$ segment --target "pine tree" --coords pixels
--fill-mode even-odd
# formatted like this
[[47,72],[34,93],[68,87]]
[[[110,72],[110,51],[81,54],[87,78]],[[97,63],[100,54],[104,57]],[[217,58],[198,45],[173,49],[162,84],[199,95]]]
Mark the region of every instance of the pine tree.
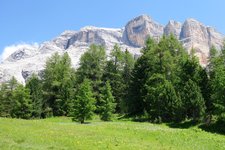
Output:
[[121,112],[123,112],[123,113],[128,111],[127,101],[129,101],[129,97],[128,97],[130,85],[132,77],[132,71],[134,67],[135,59],[134,61],[134,56],[132,54],[131,55],[127,49],[124,53],[124,66],[123,71],[122,73],[124,86],[123,99],[121,103]]
[[118,45],[115,45],[110,54],[110,60],[107,61],[104,71],[103,80],[104,81],[106,82],[108,79],[110,82],[110,84],[112,88],[112,92],[115,99],[116,107],[116,112],[118,113],[122,113],[123,111],[124,100],[126,96],[127,87],[129,80],[130,80],[131,70],[134,64],[132,55],[126,50],[124,53]]
[[186,116],[190,119],[192,119],[196,121],[201,121],[203,118],[205,113],[205,109],[206,109],[204,100],[199,87],[195,82],[190,79],[185,83],[185,85],[182,94],[181,98],[182,98],[184,104],[185,112]]
[[33,117],[37,117],[40,118],[43,111],[42,109],[43,105],[43,98],[42,83],[40,79],[39,79],[37,75],[33,74],[27,81],[26,84],[26,88],[28,88],[30,92],[30,96],[32,101],[32,110],[33,108],[32,113],[33,111],[32,115]]
[[134,68],[134,65],[135,61],[133,55],[132,57],[132,53],[131,55],[127,49],[124,53],[124,61],[123,76],[125,84],[125,85],[129,85],[131,78],[132,74],[131,76],[132,69]]
[[13,94],[13,92],[17,87],[19,85],[16,79],[14,78],[16,77],[12,77],[9,81],[6,82],[1,84],[1,91],[0,89],[1,93],[0,97],[1,109],[2,107],[0,114],[3,117],[11,117],[13,105],[14,105]]
[[70,112],[72,105],[71,106],[72,93],[74,85],[73,84],[75,79],[74,78],[74,71],[72,68],[71,64],[71,60],[68,54],[64,53],[61,57],[58,53],[54,53],[53,56],[48,59],[46,63],[46,67],[44,71],[43,80],[43,88],[44,102],[43,100],[44,106],[44,112],[51,114],[48,111],[52,109],[53,113],[54,116],[68,115]]
[[[78,84],[82,83],[84,79],[88,79],[92,82],[91,83],[93,89],[93,93],[96,100],[96,106],[99,106],[100,96],[100,88],[102,84],[102,78],[105,66],[106,60],[106,55],[104,47],[95,45],[91,45],[89,49],[81,56],[80,60],[79,67],[76,72],[76,76],[77,84]],[[99,112],[98,110],[95,111]]]
[[28,119],[31,118],[32,114],[32,102],[30,98],[29,91],[30,90],[26,88],[22,85],[18,85],[13,92],[13,97],[12,95],[13,103],[13,108],[11,114],[12,117],[20,118],[24,119]]
[[[187,54],[182,46],[176,38],[172,35],[168,36],[163,36],[160,40],[158,44],[152,39],[148,39],[145,46],[142,51],[143,55],[137,59],[133,69],[132,74],[129,90],[127,103],[128,109],[129,114],[143,114],[144,110],[146,103],[145,105],[144,97],[146,96],[147,92],[144,86],[149,78],[154,74],[159,74],[163,75],[166,79],[171,82],[174,87],[180,82],[179,73],[182,67],[181,65],[183,61],[187,58]],[[174,90],[177,91],[177,88]]]
[[214,110],[213,103],[213,102],[211,98],[211,89],[210,80],[208,75],[206,69],[201,68],[199,71],[200,80],[199,82],[199,86],[203,97],[205,102],[206,108],[206,110],[207,114],[211,116],[212,114],[213,108]]
[[210,76],[211,94],[211,98],[213,105],[214,114],[218,116],[218,120],[221,121],[225,122],[225,93],[224,95],[225,87],[225,43],[224,46],[218,54],[217,51],[215,48],[216,47],[212,47],[210,51],[211,57],[210,55],[209,72]]
[[166,80],[164,76],[160,74],[153,74],[146,83],[145,86],[147,93],[147,94],[144,99],[146,103],[145,111],[146,110],[151,118],[150,119],[158,122],[159,121],[164,121],[162,122],[169,121],[180,121],[180,117],[181,106],[182,104],[180,99],[177,95],[173,86],[168,80]]
[[153,39],[149,38],[146,42],[146,46],[143,49],[143,55],[140,56],[137,60],[134,65],[134,67],[131,73],[131,78],[128,91],[127,97],[126,101],[127,111],[130,115],[135,115],[142,114],[144,111],[145,102],[143,101],[143,97],[146,95],[143,89],[144,85],[147,80],[147,79],[153,70],[154,66],[153,64],[156,62],[154,51],[156,49],[157,45],[155,41]]
[[103,89],[101,103],[102,105],[100,107],[100,115],[102,120],[106,121],[110,121],[112,118],[112,116],[115,111],[115,106],[116,106],[114,102],[114,98],[111,91],[111,87],[109,81],[107,81],[104,88]]
[[89,80],[85,79],[84,80],[81,84],[78,90],[76,95],[76,99],[74,100],[73,115],[73,120],[76,120],[79,121],[82,125],[86,119],[90,119],[93,115],[93,113],[95,109],[95,98],[94,100],[92,91],[91,87],[91,84]]
[[8,96],[7,92],[8,94],[7,85],[4,83],[2,83],[0,87],[0,116],[3,117],[8,117],[10,116],[11,108],[11,100],[10,95],[8,98],[7,94]]

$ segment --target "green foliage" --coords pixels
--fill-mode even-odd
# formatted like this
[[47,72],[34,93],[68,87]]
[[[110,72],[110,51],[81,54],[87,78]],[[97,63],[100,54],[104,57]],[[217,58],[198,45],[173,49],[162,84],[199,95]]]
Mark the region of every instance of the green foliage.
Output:
[[106,57],[105,50],[102,46],[92,45],[91,45],[87,52],[86,52],[81,56],[79,65],[81,66],[77,69],[77,78],[79,83],[83,82],[84,79],[88,79],[96,83],[93,83],[94,87],[95,86],[99,85],[97,84],[101,79],[102,78],[103,70],[105,65]]
[[[180,74],[182,66],[181,67],[182,62],[186,60],[188,56],[184,49],[176,38],[172,35],[168,36],[163,36],[158,45],[153,39],[149,39],[146,41],[146,45],[143,49],[143,56],[139,57],[135,64],[134,68],[132,72],[132,76],[128,96],[130,100],[127,100],[128,112],[131,114],[143,114],[145,109],[145,103],[144,99],[148,92],[144,86],[150,77],[151,78],[154,74],[160,74],[165,77],[165,79],[169,81],[174,87],[178,87],[177,86],[180,81]],[[175,88],[176,93],[180,92]],[[159,91],[158,90],[159,94],[163,91]]]
[[32,114],[32,102],[30,98],[29,91],[30,90],[26,88],[22,85],[18,85],[13,92],[12,98],[13,102],[11,116],[14,117],[18,118],[27,119],[31,118]]
[[144,94],[142,89],[150,73],[153,69],[153,65],[155,61],[154,53],[152,52],[156,49],[157,45],[156,42],[152,39],[149,38],[146,43],[146,45],[143,50],[143,55],[139,57],[134,65],[134,68],[131,73],[131,79],[128,91],[128,99],[126,100],[127,110],[128,113],[133,115],[138,114],[142,114],[144,110],[144,103],[143,98],[145,94]]
[[29,89],[25,88],[23,85],[19,84],[15,78],[13,76],[8,82],[1,84],[0,95],[0,104],[1,102],[0,109],[0,116],[3,117],[13,117],[17,118],[28,119],[32,117],[32,102],[30,98],[29,91]]
[[74,78],[74,70],[73,70],[71,65],[71,61],[68,54],[66,53],[61,56],[57,53],[55,53],[52,57],[48,59],[46,63],[46,67],[44,71],[43,81],[44,103],[44,112],[46,112],[45,108],[46,109],[52,108],[53,114],[54,115],[58,116],[63,115],[68,115],[70,112],[72,105],[71,98],[72,100],[72,93],[74,85],[73,84],[75,79]]
[[[173,122],[182,121],[186,119],[193,121],[210,120],[205,122],[211,122],[212,116],[223,122],[225,117],[225,97],[224,93],[225,89],[225,45],[220,52],[213,46],[210,51],[209,64],[206,68],[201,67],[198,60],[195,56],[195,51],[193,48],[189,56],[175,36],[171,35],[167,36],[164,35],[158,42],[151,38],[147,39],[146,44],[142,50],[142,55],[135,61],[133,55],[126,50],[122,50],[118,45],[115,45],[107,60],[104,47],[95,45],[91,45],[89,49],[81,56],[79,66],[76,71],[72,68],[71,61],[68,54],[60,55],[56,53],[47,60],[44,72],[43,77],[39,78],[34,75],[27,81],[25,88],[18,84],[14,78],[0,86],[0,116],[5,117],[19,117],[21,118],[59,116],[71,116],[82,123],[93,115],[93,112],[100,115],[101,119],[106,121],[111,120],[113,113],[127,114],[128,116],[141,117],[145,120],[150,120],[156,122]],[[24,108],[24,114],[20,111]]]
[[206,69],[201,68],[199,72],[200,79],[199,86],[203,97],[205,102],[206,108],[206,113],[209,115],[211,115],[213,111],[214,107],[213,106],[213,100],[211,98],[211,94],[212,90],[211,92],[212,88],[211,90],[210,80]]
[[110,58],[106,63],[103,76],[103,81],[105,81],[109,80],[112,88],[112,93],[115,99],[116,105],[116,112],[119,113],[123,113],[125,109],[125,101],[129,84],[131,78],[131,74],[134,64],[134,58],[126,49],[124,53],[118,45],[115,45],[110,54]]
[[[84,79],[88,79],[91,81],[91,85],[93,89],[93,93],[96,100],[96,106],[99,106],[100,100],[100,88],[102,84],[102,78],[104,71],[106,60],[106,55],[104,47],[95,45],[91,45],[89,49],[81,56],[79,65],[80,65],[76,72],[76,74],[77,84],[78,84],[82,83]],[[96,111],[99,112],[99,110]]]
[[180,111],[182,103],[181,104],[181,99],[177,95],[173,86],[172,83],[165,79],[165,77],[160,74],[153,74],[147,81],[145,86],[147,93],[144,100],[145,100],[146,106],[145,110],[148,112],[151,119],[158,122],[163,121],[163,122],[172,121],[179,121],[181,116],[179,111]]
[[30,92],[30,96],[32,101],[32,116],[35,117],[40,118],[43,111],[42,112],[43,99],[42,82],[38,77],[38,76],[34,74],[27,80],[26,84],[26,88],[28,88]]
[[133,68],[134,64],[134,59],[130,53],[126,50],[125,52],[122,51],[118,45],[115,45],[110,55],[110,60],[108,60],[106,65],[103,77],[103,79],[106,83],[107,80],[109,80],[112,88],[112,92],[115,99],[116,105],[116,111],[117,113],[121,113],[125,110],[122,110],[125,108],[124,103],[126,97],[129,84],[131,76],[131,72]]
[[214,108],[214,114],[218,116],[219,120],[225,120],[224,118],[225,110],[225,93],[224,95],[225,87],[225,47],[223,47],[219,54],[217,51],[214,46],[212,49],[210,50],[211,58],[210,56],[209,71],[210,76],[211,94],[211,98]]
[[111,90],[110,82],[108,81],[107,81],[104,88],[103,87],[102,93],[102,97],[101,101],[100,112],[101,120],[108,121],[112,120],[112,115],[115,111],[115,106],[116,106],[114,102],[115,101],[113,96]]
[[190,79],[185,83],[185,85],[183,91],[181,95],[184,105],[185,110],[185,114],[187,117],[196,121],[201,121],[203,119],[205,112],[205,103],[200,89],[196,83]]
[[133,55],[132,57],[132,53],[131,55],[127,49],[124,53],[124,64],[123,73],[124,81],[126,85],[129,85],[132,75],[131,74],[132,70],[134,67],[135,61]]
[[13,105],[14,104],[13,97],[13,92],[16,88],[18,85],[18,83],[16,79],[14,78],[16,77],[12,77],[8,82],[4,83],[2,83],[0,89],[1,87],[0,92],[0,101],[1,105],[0,114],[2,117],[11,117]]
[[180,75],[181,82],[183,83],[189,80],[190,79],[198,84],[199,84],[201,79],[200,72],[202,70],[201,66],[200,66],[197,58],[193,56],[194,57],[185,60],[182,64],[182,68],[179,77]]
[[93,115],[93,113],[95,109],[95,98],[94,100],[92,91],[91,87],[91,84],[89,80],[85,79],[84,80],[81,84],[77,92],[76,99],[74,101],[73,114],[73,120],[76,120],[82,123],[87,119],[90,119]]

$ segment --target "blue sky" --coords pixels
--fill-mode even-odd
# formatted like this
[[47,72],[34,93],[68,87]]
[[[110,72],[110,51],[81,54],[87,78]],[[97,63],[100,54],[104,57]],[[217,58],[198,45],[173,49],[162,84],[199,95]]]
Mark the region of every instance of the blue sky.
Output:
[[90,25],[102,27],[116,27],[114,28],[123,27],[131,19],[142,14],[148,14],[156,21],[165,25],[170,19],[173,19],[182,22],[188,18],[194,18],[202,22],[207,25],[215,27],[220,32],[224,34],[225,32],[225,0],[0,0],[0,54],[6,46],[23,43],[31,43],[36,42],[40,43],[44,41],[49,40],[55,37],[65,30],[78,30],[84,26]]

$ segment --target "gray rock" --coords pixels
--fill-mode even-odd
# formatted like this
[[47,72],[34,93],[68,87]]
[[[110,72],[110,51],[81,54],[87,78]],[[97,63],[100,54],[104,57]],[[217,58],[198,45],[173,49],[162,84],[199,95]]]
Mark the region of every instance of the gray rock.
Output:
[[147,38],[150,36],[158,40],[163,34],[168,35],[171,33],[175,35],[182,43],[189,53],[191,48],[194,48],[196,52],[196,56],[199,57],[201,66],[206,66],[208,61],[209,50],[212,45],[219,49],[222,47],[224,36],[211,27],[206,26],[194,19],[188,19],[182,24],[172,20],[164,27],[146,15],[142,15],[128,22],[125,28],[114,29],[110,28],[101,28],[89,26],[83,28],[79,31],[66,31],[52,40],[44,42],[39,45],[22,45],[13,53],[1,62],[0,67],[0,83],[9,80],[12,76],[16,76],[17,80],[24,84],[27,78],[33,73],[35,73],[42,77],[46,61],[53,53],[58,52],[60,55],[66,52],[70,55],[73,67],[78,67],[80,57],[88,48],[90,44],[105,45],[107,55],[108,53],[109,55],[115,43],[119,45],[123,51],[128,50],[133,54],[136,59],[141,56],[140,50],[144,45]]
[[213,45],[220,49],[222,45],[223,37],[224,39],[223,35],[215,31],[213,28],[207,27],[198,21],[194,19],[187,19],[182,26],[181,32],[180,35],[180,39],[182,42],[185,48],[190,52],[191,48],[195,49],[196,53],[196,57],[197,55],[199,58],[200,64],[203,64],[201,65],[206,66],[208,61],[209,53],[209,51],[212,45]]
[[166,35],[170,35],[171,34],[175,35],[177,39],[179,39],[182,25],[180,22],[177,22],[173,20],[170,20],[166,26],[165,26],[164,30],[164,34]]
[[122,29],[114,29],[98,28],[90,26],[82,28],[79,32],[78,32],[75,34],[68,40],[66,48],[67,50],[71,45],[75,46],[76,45],[80,45],[80,43],[84,43],[88,45],[94,44],[106,46],[111,43],[120,43],[122,38]]
[[123,38],[125,43],[132,46],[137,47],[143,47],[147,38],[150,36],[157,39],[162,36],[163,32],[163,26],[156,22],[152,20],[149,16],[145,15],[142,15],[138,17],[133,19],[134,20],[129,21],[125,27],[125,30],[123,34]]

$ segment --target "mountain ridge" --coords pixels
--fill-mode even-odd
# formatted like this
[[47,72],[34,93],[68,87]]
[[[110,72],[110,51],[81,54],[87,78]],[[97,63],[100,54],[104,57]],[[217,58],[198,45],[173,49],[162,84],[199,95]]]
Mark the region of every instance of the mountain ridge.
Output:
[[118,43],[122,50],[128,49],[133,55],[141,55],[140,50],[144,45],[146,40],[149,36],[158,39],[164,34],[166,35],[173,34],[179,39],[189,53],[191,48],[194,48],[202,66],[206,66],[209,54],[209,50],[212,45],[219,49],[222,47],[223,43],[224,35],[218,32],[213,27],[206,26],[202,23],[192,18],[187,19],[182,23],[172,20],[169,21],[165,26],[155,21],[147,15],[142,15],[130,20],[123,28],[111,28],[88,26],[83,27],[79,31],[67,30],[63,32],[57,37],[49,41],[45,41],[37,46],[33,46],[21,48],[21,47],[14,52],[7,58],[2,61],[0,65],[0,82],[8,81],[14,75],[21,83],[25,83],[25,80],[33,73],[40,73],[44,68],[45,62],[53,53],[57,52],[60,54],[67,52],[71,58],[73,67],[77,67],[79,63],[79,58],[88,48],[92,44],[103,45],[106,49],[106,53],[109,54],[114,45]]

